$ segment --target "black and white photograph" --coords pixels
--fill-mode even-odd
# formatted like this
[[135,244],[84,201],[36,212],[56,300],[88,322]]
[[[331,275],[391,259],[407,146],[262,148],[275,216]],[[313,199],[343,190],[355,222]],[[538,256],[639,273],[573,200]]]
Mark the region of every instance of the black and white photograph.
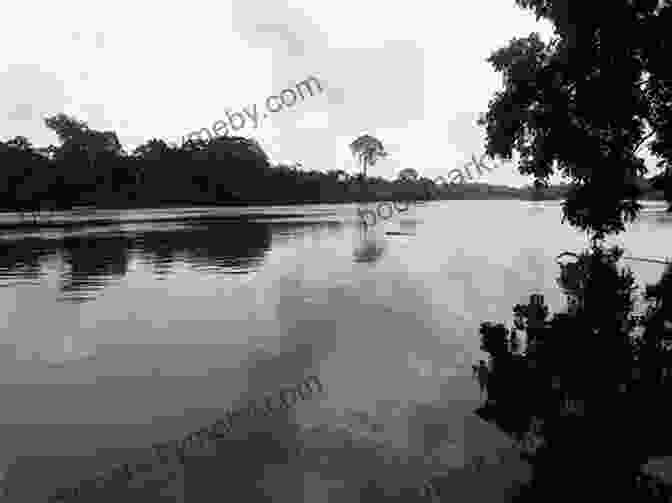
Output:
[[367,503],[380,501],[437,503],[672,502],[672,258],[672,0],[512,0],[389,2],[378,0],[194,0],[190,2],[31,0],[0,5],[0,503],[225,503]]

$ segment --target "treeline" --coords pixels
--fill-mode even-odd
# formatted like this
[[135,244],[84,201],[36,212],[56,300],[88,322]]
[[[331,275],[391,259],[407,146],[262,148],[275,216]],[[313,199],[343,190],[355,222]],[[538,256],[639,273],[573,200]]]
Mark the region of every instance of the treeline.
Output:
[[515,188],[502,185],[493,185],[482,183],[471,183],[467,184],[459,184],[442,187],[435,189],[436,199],[508,199],[537,200],[562,200],[570,190],[570,185],[551,185],[545,188],[537,189],[530,187]]
[[298,170],[297,165],[272,165],[266,153],[254,139],[226,136],[205,140],[191,140],[181,146],[169,145],[162,140],[152,139],[127,154],[113,131],[94,131],[85,123],[62,113],[45,119],[45,124],[58,135],[60,145],[37,149],[24,137],[18,136],[6,142],[0,142],[0,210],[32,213],[34,218],[41,213],[87,206],[102,208],[125,208],[202,205],[292,204],[341,203],[369,200],[490,199],[560,199],[566,192],[566,188],[550,187],[541,191],[475,183],[438,186],[427,178],[402,176],[393,181],[378,177],[351,176],[342,170],[332,170],[327,172]]
[[341,170],[333,170],[326,173],[315,171],[301,171],[295,166],[281,164],[272,166],[266,153],[254,139],[226,136],[205,140],[191,140],[178,147],[157,139],[150,140],[130,153],[125,152],[114,132],[92,130],[86,123],[62,114],[45,119],[46,126],[58,134],[60,145],[37,149],[23,136],[0,143],[0,210],[38,213],[83,206],[110,208],[156,207],[178,205],[227,205],[260,204],[329,203],[360,201],[362,197],[398,199],[427,199],[432,196],[425,184],[406,180],[390,181],[379,178],[368,178],[364,184],[361,175],[351,176]]

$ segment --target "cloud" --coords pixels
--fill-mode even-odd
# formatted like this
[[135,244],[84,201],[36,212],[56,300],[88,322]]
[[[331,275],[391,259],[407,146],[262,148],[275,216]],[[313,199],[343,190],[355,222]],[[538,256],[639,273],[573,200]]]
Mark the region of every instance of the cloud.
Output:
[[98,49],[103,49],[105,44],[105,34],[102,32],[97,32],[95,36],[96,40],[95,44]]
[[105,118],[105,106],[98,103],[93,103],[91,104],[83,104],[79,107],[81,111],[79,117],[86,121],[92,129],[110,129],[113,127],[112,122]]
[[278,52],[273,56],[305,56],[308,50],[327,46],[326,36],[315,22],[300,9],[296,8],[291,8],[278,2],[269,3],[264,1],[232,0],[232,17],[233,27],[240,35],[244,39],[254,47],[263,47],[270,48]]
[[478,117],[478,112],[465,111],[461,111],[454,114],[453,118],[448,121],[448,133],[447,142],[452,145],[468,159],[472,154],[476,155],[484,151],[484,134],[482,128],[476,124]]
[[330,105],[341,105],[345,104],[345,90],[342,88],[330,88],[326,90],[327,95],[327,99]]
[[[310,169],[339,169],[340,137],[355,137],[358,131],[365,130],[374,135],[382,129],[406,129],[411,121],[424,119],[425,100],[424,93],[425,85],[424,50],[411,40],[387,40],[382,47],[366,48],[334,48],[329,46],[327,35],[304,11],[275,3],[269,8],[266,3],[244,0],[232,0],[232,26],[253,47],[270,48],[272,52],[272,94],[276,94],[310,76],[320,79],[324,92],[272,116],[272,120],[261,127],[274,132],[262,131],[255,135],[266,139],[266,146],[272,138],[274,155],[280,158],[300,160]],[[305,115],[317,112],[327,112],[326,125],[317,130],[297,129],[296,125]]]
[[256,24],[255,31],[259,34],[269,34],[275,36],[285,44],[288,55],[293,56],[303,56],[305,53],[305,42],[297,36],[297,34],[291,30],[289,26],[280,24]]
[[13,121],[22,121],[29,120],[33,118],[33,106],[29,103],[20,103],[15,106],[13,111],[10,111],[7,115],[8,120]]
[[0,131],[7,132],[5,139],[19,135],[27,136],[32,143],[38,145],[51,143],[55,141],[55,136],[44,125],[43,118],[63,111],[72,100],[66,94],[64,83],[53,73],[43,70],[38,64],[10,64],[5,71],[0,73],[0,87],[3,91],[0,95]]

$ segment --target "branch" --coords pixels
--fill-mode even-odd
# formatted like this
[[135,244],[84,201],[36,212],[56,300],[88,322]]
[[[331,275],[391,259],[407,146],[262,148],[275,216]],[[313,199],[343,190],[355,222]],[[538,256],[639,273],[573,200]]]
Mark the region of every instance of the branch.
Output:
[[641,261],[648,262],[663,264],[672,264],[672,262],[653,259],[644,258],[630,257],[623,257],[624,260],[637,260]]
[[655,135],[656,131],[652,131],[641,140],[633,150],[633,155],[636,154],[637,150],[642,146],[644,142],[652,136]]
[[556,257],[556,261],[562,257],[565,256],[571,256],[577,259],[578,261],[580,258],[580,256],[572,252],[569,252],[567,251],[562,253]]

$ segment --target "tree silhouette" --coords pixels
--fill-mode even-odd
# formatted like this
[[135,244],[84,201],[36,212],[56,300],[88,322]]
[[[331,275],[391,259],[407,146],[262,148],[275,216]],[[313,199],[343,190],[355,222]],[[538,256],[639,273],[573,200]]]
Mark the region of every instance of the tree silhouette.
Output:
[[419,178],[419,174],[415,169],[411,168],[405,168],[399,172],[397,180],[400,182],[416,182]]
[[668,2],[661,6],[655,1],[637,1],[617,0],[610,3],[608,16],[600,4],[580,5],[574,0],[516,0],[517,4],[550,21],[557,28],[554,38],[546,45],[536,33],[521,39],[515,39],[506,47],[495,51],[488,60],[504,76],[505,89],[493,96],[487,113],[478,122],[486,126],[487,138],[486,152],[491,157],[498,155],[510,160],[513,149],[520,153],[520,172],[544,180],[556,169],[574,179],[571,192],[563,207],[566,219],[581,229],[595,231],[599,236],[623,230],[623,222],[632,220],[640,208],[636,201],[639,192],[631,181],[633,175],[641,175],[647,171],[638,153],[641,146],[651,138],[650,150],[668,170],[672,162],[672,137],[670,133],[672,105],[672,70],[667,62],[670,46],[669,26],[672,22],[672,8]]
[[362,182],[366,185],[367,170],[367,166],[373,166],[379,158],[384,158],[388,156],[388,154],[385,150],[381,141],[374,137],[366,134],[355,139],[349,146],[353,156],[360,164],[362,168]]
[[[533,465],[533,479],[516,501],[544,501],[552,499],[608,500],[617,497],[632,501],[660,501],[643,483],[642,465],[651,457],[672,453],[672,440],[666,431],[672,416],[662,399],[672,388],[672,272],[669,266],[656,286],[648,286],[642,301],[649,306],[643,316],[634,312],[636,290],[632,273],[618,265],[624,250],[604,245],[605,236],[624,230],[624,223],[635,219],[640,209],[641,178],[647,171],[637,153],[646,143],[665,171],[652,182],[660,187],[668,179],[672,158],[672,74],[665,56],[672,47],[672,7],[669,2],[613,0],[607,14],[601,4],[580,4],[575,0],[516,0],[517,4],[552,22],[556,30],[553,39],[546,44],[534,33],[492,53],[488,61],[503,74],[505,89],[495,94],[479,123],[487,128],[486,154],[510,159],[514,150],[520,155],[520,172],[535,177],[534,192],[542,191],[552,173],[559,171],[573,180],[563,204],[563,220],[589,233],[590,246],[580,253],[562,253],[575,261],[561,264],[558,283],[566,295],[568,308],[551,316],[541,296],[533,295],[528,304],[515,306],[513,328],[486,321],[480,327],[482,349],[490,354],[489,403],[476,412],[518,439],[537,437],[539,446],[527,454]],[[658,483],[658,493],[668,489]]]

